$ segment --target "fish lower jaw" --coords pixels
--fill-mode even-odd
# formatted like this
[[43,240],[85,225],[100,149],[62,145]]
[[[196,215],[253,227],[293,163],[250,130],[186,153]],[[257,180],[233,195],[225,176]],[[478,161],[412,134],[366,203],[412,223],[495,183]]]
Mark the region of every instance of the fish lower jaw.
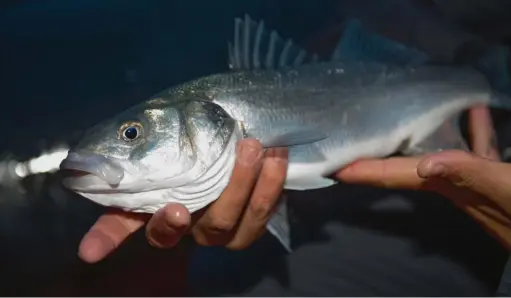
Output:
[[116,191],[113,187],[104,180],[91,174],[76,176],[71,176],[63,178],[62,181],[63,186],[73,191],[78,192],[109,192],[113,190]]
[[[107,207],[112,207],[120,209],[127,212],[153,214],[170,203],[178,203],[184,205],[190,213],[198,211],[217,199],[220,195],[225,187],[225,186],[211,191],[206,195],[201,196],[199,199],[195,198],[187,201],[182,198],[176,197],[171,189],[161,189],[136,193],[95,193],[75,191],[80,195],[97,204]],[[225,185],[229,182],[227,181]]]
[[143,179],[138,179],[126,175],[119,184],[114,185],[110,184],[103,179],[92,174],[85,174],[87,175],[65,176],[62,180],[63,186],[71,190],[76,192],[89,193],[100,193],[104,194],[126,192],[132,192],[136,189],[142,189],[142,187],[147,187],[151,188],[152,186],[144,182],[142,183]]

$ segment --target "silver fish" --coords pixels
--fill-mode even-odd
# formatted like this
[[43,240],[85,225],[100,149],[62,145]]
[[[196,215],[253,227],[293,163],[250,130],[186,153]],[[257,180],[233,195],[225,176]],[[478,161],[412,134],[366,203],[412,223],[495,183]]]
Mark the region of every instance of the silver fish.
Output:
[[[341,45],[335,50],[330,61],[319,62],[317,55],[310,55],[292,43],[284,40],[275,32],[266,32],[263,22],[256,23],[246,16],[244,20],[236,19],[234,43],[228,43],[230,72],[208,76],[171,88],[87,131],[80,143],[70,151],[60,168],[80,172],[80,176],[70,175],[63,180],[64,185],[85,197],[102,205],[118,207],[128,211],[153,213],[170,202],[182,203],[191,213],[201,209],[217,199],[229,181],[235,159],[235,143],[244,138],[256,138],[266,147],[289,146],[289,161],[285,189],[303,190],[327,187],[337,183],[326,176],[358,159],[388,156],[394,153],[415,154],[450,148],[467,148],[455,123],[456,115],[475,104],[501,104],[509,102],[493,95],[486,77],[472,68],[428,65],[402,66],[372,61],[341,62]],[[268,229],[290,250],[290,243],[285,201],[268,224]]]

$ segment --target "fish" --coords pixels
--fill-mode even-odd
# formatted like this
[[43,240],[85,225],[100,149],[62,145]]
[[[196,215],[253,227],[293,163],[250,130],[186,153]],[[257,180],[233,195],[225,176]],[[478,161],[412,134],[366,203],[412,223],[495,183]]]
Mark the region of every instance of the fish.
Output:
[[[307,52],[291,40],[282,38],[276,31],[266,29],[263,21],[255,21],[246,15],[235,20],[233,41],[227,42],[229,71],[202,77],[171,87],[87,130],[78,144],[71,148],[59,167],[65,174],[62,182],[65,187],[101,205],[119,208],[129,212],[152,213],[172,202],[181,203],[192,213],[204,208],[216,200],[228,184],[235,161],[236,144],[244,138],[256,138],[265,148],[289,147],[289,160],[284,189],[301,191],[329,187],[337,183],[329,175],[359,159],[385,157],[396,153],[415,155],[447,149],[469,150],[457,125],[457,114],[479,103],[511,109],[511,100],[504,94],[495,91],[484,74],[473,67],[438,65],[429,62],[425,54],[382,37],[363,33],[359,26],[346,26],[354,34],[345,34],[329,59],[322,59],[316,54]],[[267,225],[268,231],[276,237],[288,251],[292,251],[286,199],[284,195]],[[351,45],[358,45],[360,51],[379,52],[375,59],[343,59]]]

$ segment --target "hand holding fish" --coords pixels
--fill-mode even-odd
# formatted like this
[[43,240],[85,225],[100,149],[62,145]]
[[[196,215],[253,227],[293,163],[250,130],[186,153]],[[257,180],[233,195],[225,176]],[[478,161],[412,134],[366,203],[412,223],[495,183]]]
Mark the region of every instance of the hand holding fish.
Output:
[[239,143],[236,165],[230,182],[218,200],[206,209],[200,210],[191,216],[185,207],[179,204],[170,204],[156,213],[147,225],[147,238],[152,245],[161,248],[168,248],[174,246],[186,230],[190,229],[197,243],[204,246],[223,246],[235,250],[244,249],[254,242],[265,230],[265,226],[270,217],[282,190],[287,166],[287,148],[271,148],[264,152],[260,143],[252,139],[247,139]]
[[156,212],[152,218],[145,214],[130,213],[117,210],[113,210],[100,217],[83,239],[80,246],[79,255],[84,261],[93,263],[101,260],[116,249],[126,238],[139,229],[147,222],[146,234],[150,243],[156,247],[167,248],[174,246],[185,232],[190,231],[198,243],[202,245],[221,245],[233,249],[242,249],[248,246],[260,236],[265,230],[265,226],[280,195],[284,181],[287,164],[287,150],[282,148],[272,148],[263,153],[260,143],[252,139],[241,140],[238,146],[237,159],[230,182],[218,200],[213,203],[207,208],[191,215],[183,205],[175,203],[171,203]]
[[490,115],[486,108],[474,108],[470,113],[471,130],[473,154],[456,150],[452,150],[421,157],[398,157],[376,160],[366,160],[357,162],[337,173],[336,177],[345,182],[365,184],[388,188],[398,188],[424,190],[437,192],[449,199],[458,207],[471,216],[506,247],[511,249],[511,185],[507,179],[511,174],[511,165],[499,161],[499,157],[493,143],[494,138]]

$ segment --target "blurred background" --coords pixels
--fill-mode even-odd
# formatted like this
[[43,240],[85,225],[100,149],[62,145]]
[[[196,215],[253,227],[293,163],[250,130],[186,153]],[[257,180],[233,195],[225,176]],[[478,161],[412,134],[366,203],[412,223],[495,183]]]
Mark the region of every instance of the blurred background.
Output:
[[[64,151],[58,149],[73,144],[84,129],[172,85],[201,76],[227,70],[227,55],[226,42],[232,35],[233,19],[247,13],[255,19],[264,19],[269,27],[309,49],[327,55],[340,37],[343,21],[348,17],[356,17],[374,31],[419,48],[441,59],[449,60],[458,45],[467,39],[466,35],[477,34],[489,42],[509,43],[511,39],[511,1],[439,0],[435,1],[377,0],[258,0],[246,1],[224,0],[213,1],[201,0],[121,0],[5,0],[0,3],[0,96],[2,102],[0,113],[0,234],[0,295],[162,296],[187,295],[187,257],[193,245],[187,241],[172,251],[159,251],[148,246],[142,235],[137,235],[105,262],[95,265],[84,264],[76,257],[79,240],[102,212],[102,208],[60,188],[58,175],[43,166],[38,167],[42,173],[29,175],[29,170],[36,171],[36,158],[58,159]],[[498,114],[497,129],[502,137],[501,146],[505,147],[511,126],[505,115]],[[18,163],[31,160],[33,165],[27,169]],[[493,273],[498,277],[502,271]]]

